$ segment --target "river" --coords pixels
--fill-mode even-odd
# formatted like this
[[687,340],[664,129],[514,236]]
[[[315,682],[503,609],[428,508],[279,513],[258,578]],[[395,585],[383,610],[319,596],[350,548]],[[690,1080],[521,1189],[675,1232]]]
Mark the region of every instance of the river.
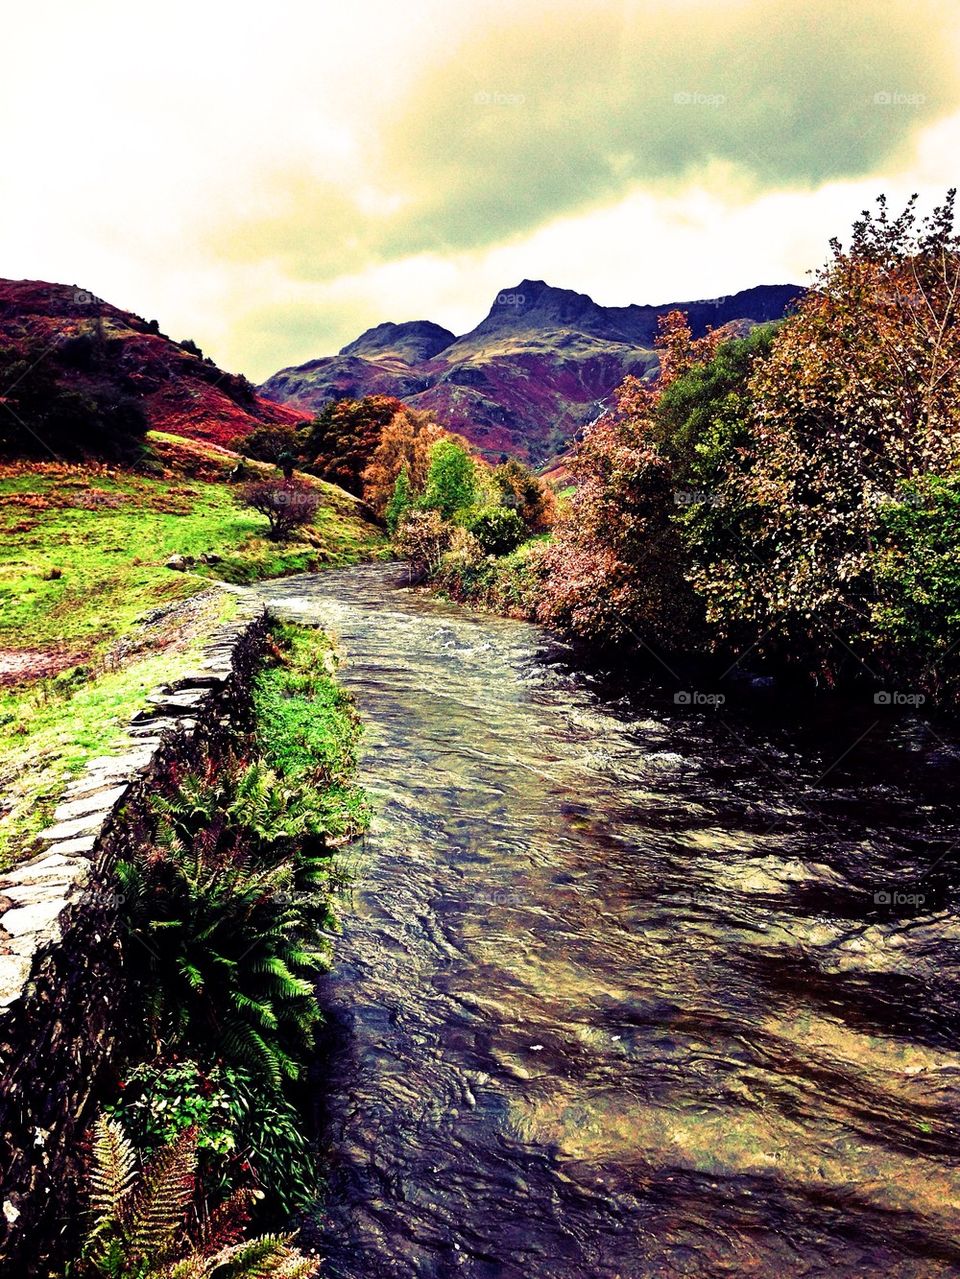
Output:
[[960,936],[955,913],[960,757],[955,741],[905,707],[764,704],[729,677],[722,706],[693,690],[683,705],[668,674],[616,699],[567,663],[563,649],[532,625],[473,614],[404,588],[396,567],[377,565],[272,583],[262,591],[281,615],[325,625],[343,648],[342,682],[354,693],[366,726],[361,778],[377,809],[323,998],[331,1043],[322,1074],[322,1125],[327,1181],[314,1232],[329,1278],[632,1279],[647,1277],[960,1276]]

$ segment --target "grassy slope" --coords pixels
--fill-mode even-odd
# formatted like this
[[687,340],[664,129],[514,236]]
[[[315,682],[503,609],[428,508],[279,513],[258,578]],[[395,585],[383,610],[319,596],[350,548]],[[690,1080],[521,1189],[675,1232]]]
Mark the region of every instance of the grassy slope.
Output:
[[[79,771],[85,759],[106,749],[152,688],[176,669],[233,602],[229,593],[210,589],[214,576],[237,582],[353,562],[379,553],[383,541],[349,496],[326,484],[315,526],[304,539],[279,545],[264,538],[265,520],[236,506],[234,490],[223,481],[237,458],[224,450],[155,434],[150,439],[165,469],[162,475],[146,476],[109,468],[48,464],[0,467],[0,649],[33,663],[34,677],[0,691],[0,864],[21,852],[46,821],[67,777]],[[173,612],[167,622],[137,625],[145,614],[205,592],[203,605]],[[164,567],[173,553],[197,558],[196,571],[180,574]]]

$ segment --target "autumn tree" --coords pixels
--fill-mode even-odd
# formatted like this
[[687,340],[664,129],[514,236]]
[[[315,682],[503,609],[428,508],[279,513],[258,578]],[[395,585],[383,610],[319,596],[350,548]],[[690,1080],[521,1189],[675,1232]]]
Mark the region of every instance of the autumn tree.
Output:
[[357,399],[342,399],[328,403],[309,427],[300,452],[312,472],[358,496],[363,494],[363,475],[379,445],[383,431],[402,406],[394,396],[375,395]]
[[656,410],[663,392],[680,376],[713,353],[723,336],[715,333],[695,340],[684,313],[674,311],[661,318],[657,343],[661,354],[661,376],[655,386],[629,376],[618,390],[615,408],[588,429],[570,464],[578,484],[573,501],[541,563],[547,579],[539,609],[540,619],[602,645],[655,645],[661,648],[692,644],[700,629],[700,607],[684,576],[685,556],[681,534],[674,521],[677,472]]
[[831,258],[750,379],[740,448],[728,461],[708,502],[693,503],[684,516],[693,560],[690,576],[721,636],[750,633],[765,647],[792,657],[831,681],[851,655],[883,651],[883,618],[895,585],[888,572],[893,509],[916,498],[917,486],[933,500],[929,478],[955,479],[960,445],[960,323],[960,243],[954,229],[954,192],[943,205],[921,220],[914,199],[894,218],[881,197],[876,212],[863,212],[847,249],[834,240]]
[[447,435],[431,413],[400,406],[383,428],[377,445],[363,474],[363,497],[378,515],[385,515],[387,506],[393,496],[399,475],[405,471],[411,496],[421,494],[425,488],[432,447]]
[[494,469],[492,478],[503,505],[515,511],[527,531],[532,534],[544,533],[553,526],[556,516],[556,498],[553,490],[517,459],[508,459]]
[[540,619],[600,645],[652,644],[664,648],[686,642],[696,622],[697,604],[683,577],[682,541],[672,520],[674,473],[658,445],[655,416],[656,390],[630,376],[618,391],[616,407],[588,430],[571,463],[578,486],[569,512],[559,525],[542,563],[548,579],[539,608]]
[[272,540],[282,540],[287,537],[296,529],[312,522],[319,505],[319,493],[315,487],[302,481],[284,479],[280,480],[257,480],[244,485],[238,495],[239,502],[265,516],[269,524],[269,534]]

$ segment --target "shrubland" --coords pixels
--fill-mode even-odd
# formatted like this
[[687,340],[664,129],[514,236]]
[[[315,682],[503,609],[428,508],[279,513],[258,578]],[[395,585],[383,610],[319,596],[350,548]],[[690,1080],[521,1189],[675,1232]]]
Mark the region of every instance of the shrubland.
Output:
[[854,224],[849,245],[833,241],[829,259],[786,320],[747,331],[720,330],[695,339],[683,314],[673,311],[661,320],[659,376],[653,381],[625,380],[613,408],[588,429],[566,463],[576,482],[550,535],[539,543],[537,521],[522,515],[522,533],[505,512],[529,511],[513,476],[507,505],[472,499],[454,512],[424,484],[419,500],[404,488],[409,514],[394,541],[442,590],[547,622],[600,650],[735,656],[749,651],[752,660],[827,688],[860,679],[921,692],[952,707],[960,690],[960,332],[960,242],[955,227],[955,192],[942,205],[923,217],[914,199],[895,216],[882,198]]

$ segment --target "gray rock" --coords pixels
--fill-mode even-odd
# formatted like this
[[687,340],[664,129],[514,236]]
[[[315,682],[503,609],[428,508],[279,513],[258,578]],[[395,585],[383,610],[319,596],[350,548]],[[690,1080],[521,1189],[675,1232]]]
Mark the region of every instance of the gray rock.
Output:
[[55,854],[69,858],[82,858],[92,853],[96,845],[96,835],[82,836],[56,843],[48,849],[48,854]]
[[75,819],[56,824],[40,832],[39,838],[51,842],[71,839],[76,836],[98,832],[109,814],[109,810],[100,810]]
[[89,813],[113,808],[128,790],[129,786],[125,784],[109,789],[97,791],[83,798],[79,798],[62,804],[55,810],[54,817],[57,821],[66,821]]
[[6,1006],[19,996],[24,983],[29,976],[31,965],[31,957],[20,955],[6,955],[0,957],[0,1006]]
[[0,924],[11,936],[15,937],[30,933],[39,933],[49,930],[66,906],[62,892],[57,892],[50,900],[8,910],[0,919]]

